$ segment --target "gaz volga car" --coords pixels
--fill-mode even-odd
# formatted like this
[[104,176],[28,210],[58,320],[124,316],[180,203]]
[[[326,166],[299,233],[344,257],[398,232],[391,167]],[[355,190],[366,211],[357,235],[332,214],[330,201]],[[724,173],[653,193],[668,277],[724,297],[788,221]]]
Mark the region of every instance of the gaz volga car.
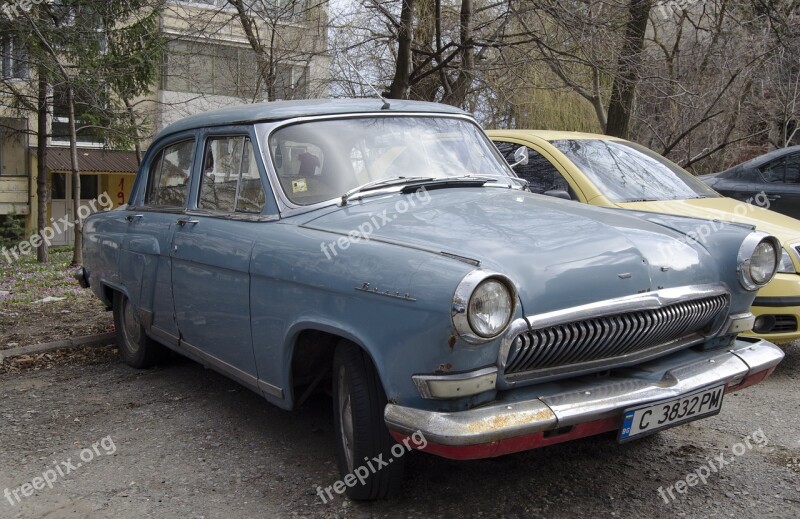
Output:
[[719,412],[725,393],[755,384],[770,374],[784,354],[770,342],[736,337],[754,324],[749,309],[757,290],[772,279],[780,259],[780,244],[772,237],[737,223],[720,229],[700,244],[687,237],[697,219],[589,207],[527,192],[470,115],[449,106],[401,101],[339,100],[270,103],[231,108],[183,119],[159,133],[146,154],[127,207],[90,216],[85,223],[85,264],[76,274],[114,313],[119,347],[125,362],[139,369],[158,362],[167,347],[227,375],[281,408],[292,409],[316,388],[331,388],[340,480],[332,489],[358,499],[376,499],[391,493],[401,478],[404,449],[414,448],[456,460],[492,457],[615,430],[621,443]]

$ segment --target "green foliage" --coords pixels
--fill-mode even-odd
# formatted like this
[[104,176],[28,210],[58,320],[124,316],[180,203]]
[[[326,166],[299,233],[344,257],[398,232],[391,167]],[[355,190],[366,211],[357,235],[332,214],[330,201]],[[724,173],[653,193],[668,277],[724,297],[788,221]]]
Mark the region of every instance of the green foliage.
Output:
[[25,217],[13,214],[7,215],[0,215],[0,247],[6,248],[10,248],[15,246],[19,243],[24,240],[25,228]]
[[70,299],[90,296],[91,293],[80,288],[73,276],[74,268],[70,266],[72,251],[71,247],[50,248],[50,261],[46,263],[38,263],[35,253],[22,256],[9,263],[6,258],[0,255],[0,291],[8,294],[0,296],[0,308],[8,309],[16,305],[32,302],[50,296]]

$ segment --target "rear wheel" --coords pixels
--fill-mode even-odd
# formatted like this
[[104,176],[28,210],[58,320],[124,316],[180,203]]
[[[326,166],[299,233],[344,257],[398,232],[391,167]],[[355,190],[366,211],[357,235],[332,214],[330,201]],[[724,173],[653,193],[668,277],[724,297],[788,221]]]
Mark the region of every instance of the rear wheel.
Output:
[[[386,396],[376,371],[369,357],[357,346],[347,341],[340,341],[335,352],[333,366],[333,390],[335,430],[337,443],[336,448],[340,475],[345,484],[350,483],[346,491],[349,497],[356,500],[373,500],[387,497],[399,487],[403,475],[404,458],[392,456],[391,449],[395,444],[386,427],[383,414],[386,403]],[[355,477],[346,478],[353,473]]]
[[126,296],[119,292],[115,292],[113,299],[113,310],[118,348],[124,362],[135,368],[146,368],[154,365],[166,359],[168,353],[166,348],[149,338],[140,322],[138,314],[134,306]]

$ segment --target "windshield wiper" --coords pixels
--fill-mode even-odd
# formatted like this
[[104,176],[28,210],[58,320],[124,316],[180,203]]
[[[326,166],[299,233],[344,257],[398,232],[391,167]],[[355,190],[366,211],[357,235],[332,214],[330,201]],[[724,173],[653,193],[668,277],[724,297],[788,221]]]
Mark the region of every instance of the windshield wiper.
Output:
[[441,188],[458,186],[459,187],[479,187],[489,182],[497,182],[497,179],[488,177],[479,177],[466,175],[468,176],[448,177],[422,180],[410,184],[403,187],[400,192],[404,194],[411,193],[421,188]]
[[390,178],[377,180],[366,183],[350,190],[341,196],[341,204],[342,206],[346,205],[349,199],[355,195],[361,193],[368,191],[380,189],[387,187],[415,182],[423,182],[433,180],[433,177],[404,177],[400,176]]
[[627,203],[644,202],[649,202],[658,201],[658,199],[651,199],[644,198],[640,199],[636,199],[628,200],[624,201]]

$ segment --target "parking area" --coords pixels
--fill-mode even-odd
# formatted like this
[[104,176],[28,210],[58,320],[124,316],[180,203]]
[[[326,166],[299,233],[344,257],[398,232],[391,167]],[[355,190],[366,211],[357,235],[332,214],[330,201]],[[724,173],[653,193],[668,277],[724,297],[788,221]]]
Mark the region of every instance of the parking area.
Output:
[[0,518],[144,517],[213,518],[286,517],[364,518],[399,517],[770,517],[793,518],[800,516],[800,344],[786,345],[787,356],[774,375],[759,386],[725,397],[722,414],[619,447],[612,437],[595,438],[489,460],[454,462],[419,453],[408,454],[406,478],[399,496],[372,504],[352,502],[342,495],[324,504],[315,489],[333,484],[338,478],[334,454],[333,418],[330,399],[319,394],[294,413],[279,410],[241,386],[189,360],[175,358],[167,365],[140,372],[120,363],[112,346],[86,352],[76,350],[0,374],[0,498]]

